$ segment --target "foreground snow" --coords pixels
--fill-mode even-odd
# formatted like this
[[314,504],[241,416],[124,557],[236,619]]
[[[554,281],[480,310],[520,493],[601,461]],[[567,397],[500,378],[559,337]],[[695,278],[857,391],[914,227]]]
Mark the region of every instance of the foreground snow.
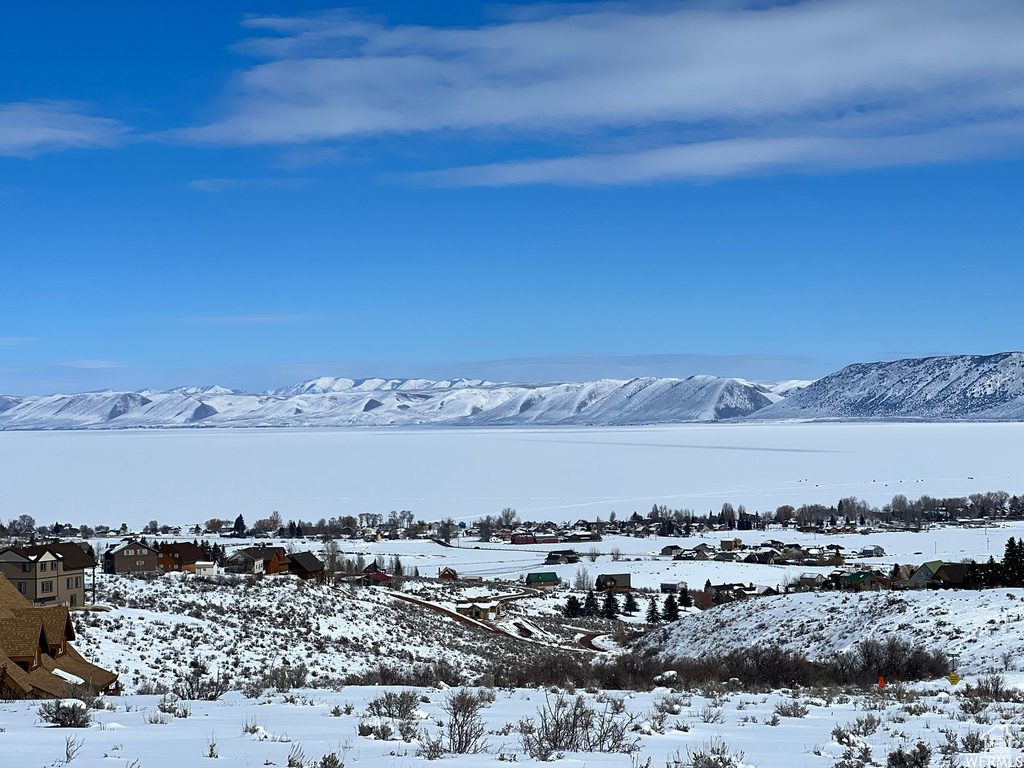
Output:
[[[82,742],[74,766],[137,766],[141,768],[177,768],[182,765],[290,765],[289,756],[305,755],[305,765],[328,753],[338,754],[347,766],[405,766],[429,764],[417,754],[417,743],[361,737],[356,731],[370,701],[395,688],[350,687],[340,691],[299,690],[252,699],[231,692],[217,702],[190,702],[188,718],[160,715],[157,696],[127,696],[109,700],[112,710],[96,710],[94,726],[84,730],[56,729],[41,724],[36,716],[37,702],[0,703],[0,745],[6,766],[56,765],[65,755],[67,737]],[[854,741],[868,745],[877,763],[884,765],[888,751],[922,741],[936,749],[946,740],[940,729],[981,734],[1000,721],[992,704],[980,714],[964,715],[958,698],[949,696],[950,685],[922,686],[920,695],[878,696],[824,692],[749,694],[718,690],[674,696],[668,688],[647,693],[613,692],[602,695],[582,694],[589,706],[602,711],[610,698],[623,699],[622,719],[632,718],[634,728],[628,735],[639,743],[637,754],[567,753],[556,762],[565,766],[608,766],[663,765],[712,744],[725,744],[731,754],[745,753],[742,765],[764,768],[831,768],[845,747],[835,741],[834,727],[877,718],[877,730]],[[442,764],[464,768],[513,762],[530,765],[540,764],[525,754],[516,727],[522,719],[536,722],[537,711],[555,695],[534,689],[497,690],[495,701],[481,712],[486,724],[486,753],[447,757]],[[435,689],[415,689],[419,696],[417,730],[435,735],[447,717],[441,708],[449,693]],[[1020,718],[1021,705],[999,705],[1002,720]],[[778,716],[775,708],[794,706],[807,708],[803,717]],[[658,707],[678,712],[659,716]],[[222,762],[208,762],[212,750]]]

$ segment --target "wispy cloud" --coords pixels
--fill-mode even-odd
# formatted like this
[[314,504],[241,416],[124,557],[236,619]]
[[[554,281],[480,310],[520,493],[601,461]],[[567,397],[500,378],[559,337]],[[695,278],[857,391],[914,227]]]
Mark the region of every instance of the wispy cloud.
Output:
[[[636,184],[671,178],[709,178],[784,170],[819,171],[1011,155],[1024,150],[1024,5],[1008,0],[966,4],[959,0],[806,0],[802,2],[663,5],[639,8],[623,4],[550,6],[546,13],[473,28],[391,27],[347,13],[247,20],[255,35],[238,49],[263,59],[240,74],[223,119],[178,133],[188,141],[215,144],[314,145],[379,134],[447,135],[499,143],[511,138],[508,161],[417,178],[441,184]],[[536,160],[522,155],[523,137],[535,143]]]
[[81,104],[68,101],[35,101],[25,102],[0,103],[0,155],[29,157],[42,153],[77,148],[114,146],[122,142],[130,131],[128,127],[117,120],[86,114]]
[[0,337],[0,346],[13,346],[33,342],[38,339],[31,337]]
[[127,367],[126,363],[119,361],[95,359],[86,359],[84,360],[74,360],[57,363],[58,366],[63,367],[81,369],[118,369]]
[[313,183],[313,179],[290,177],[286,178],[244,179],[238,178],[211,178],[194,180],[189,183],[189,187],[194,190],[204,192],[219,192],[242,189],[298,189],[303,188]]
[[307,314],[247,314],[249,315],[213,316],[181,318],[180,322],[199,323],[244,324],[268,324],[287,323],[311,321],[321,319],[321,315]]

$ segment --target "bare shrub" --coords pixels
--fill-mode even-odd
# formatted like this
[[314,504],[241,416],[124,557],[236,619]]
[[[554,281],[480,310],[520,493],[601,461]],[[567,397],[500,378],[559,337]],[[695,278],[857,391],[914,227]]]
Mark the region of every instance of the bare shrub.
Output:
[[746,757],[744,752],[731,753],[726,743],[720,740],[716,740],[704,744],[702,748],[695,752],[687,748],[685,757],[677,750],[669,756],[666,762],[666,768],[745,768],[743,761]]
[[45,701],[41,704],[37,711],[38,716],[43,722],[63,728],[84,728],[89,727],[91,720],[91,713],[85,704],[78,700],[66,700],[54,699]]
[[786,702],[781,702],[777,703],[774,709],[775,713],[783,717],[802,718],[808,714],[809,708],[802,703],[796,700]]
[[890,752],[887,757],[886,768],[928,768],[931,760],[932,751],[931,747],[922,741],[918,741],[913,749],[906,751],[901,747]]
[[524,719],[519,722],[520,739],[525,752],[534,759],[547,760],[559,752],[611,752],[629,754],[635,753],[639,748],[639,738],[630,735],[631,718],[616,717],[607,706],[599,712],[588,706],[582,694],[573,698],[560,694],[553,698],[546,697],[544,706],[539,709],[535,720]]
[[187,700],[195,700],[216,701],[229,690],[229,681],[225,674],[211,674],[208,665],[200,659],[194,658],[190,661],[187,673],[174,684],[173,691],[179,698]]

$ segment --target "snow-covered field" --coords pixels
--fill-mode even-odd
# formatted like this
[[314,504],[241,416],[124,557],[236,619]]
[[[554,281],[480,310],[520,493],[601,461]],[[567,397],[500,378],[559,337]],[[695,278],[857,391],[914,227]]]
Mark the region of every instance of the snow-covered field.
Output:
[[1016,448],[1024,442],[1024,423],[874,424],[823,424],[771,423],[608,428],[207,430],[88,432],[0,432],[0,516],[14,517],[26,511],[40,521],[140,526],[153,519],[168,523],[202,522],[211,517],[258,519],[278,509],[284,518],[312,519],[407,508],[426,521],[450,515],[468,521],[512,505],[524,519],[575,519],[647,511],[653,502],[706,513],[727,501],[755,511],[808,502],[832,503],[852,494],[880,506],[895,494],[949,496],[1001,489],[1014,493],[1024,488],[1024,467]]

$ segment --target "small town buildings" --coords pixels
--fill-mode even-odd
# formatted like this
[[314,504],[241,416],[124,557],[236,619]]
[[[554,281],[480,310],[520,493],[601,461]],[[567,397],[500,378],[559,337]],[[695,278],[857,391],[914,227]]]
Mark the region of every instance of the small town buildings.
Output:
[[107,549],[103,554],[103,572],[108,574],[143,573],[158,573],[158,550],[136,539],[129,538],[116,545]]
[[195,573],[197,561],[203,560],[203,552],[197,545],[187,542],[168,543],[161,546],[158,551],[157,564],[160,571],[164,573],[179,572],[186,572]]
[[560,582],[558,575],[553,572],[538,572],[534,573],[528,573],[526,577],[526,587],[541,589],[547,591],[552,591],[557,588]]
[[94,558],[78,544],[67,542],[19,547],[8,547],[0,552],[0,571],[29,602],[38,605],[64,605],[76,608],[85,604],[87,574],[95,571],[97,564]]
[[596,591],[603,591],[608,590],[614,592],[618,592],[631,591],[631,574],[599,574],[596,580]]

